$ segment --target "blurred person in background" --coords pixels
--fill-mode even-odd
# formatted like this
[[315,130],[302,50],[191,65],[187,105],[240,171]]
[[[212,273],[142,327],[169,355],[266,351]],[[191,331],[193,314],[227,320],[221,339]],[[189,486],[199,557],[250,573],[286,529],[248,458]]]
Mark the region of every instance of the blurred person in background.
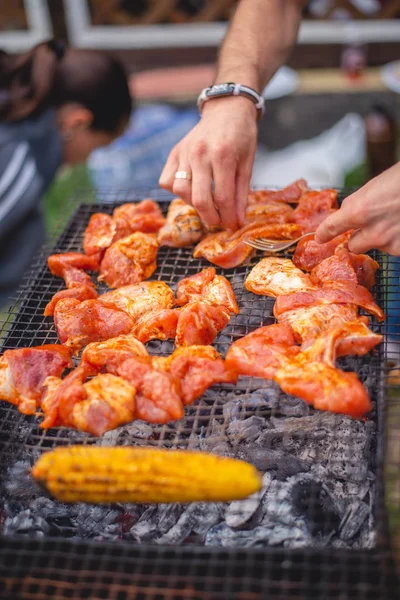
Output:
[[[259,94],[289,55],[296,41],[302,15],[302,10],[307,3],[303,0],[240,0],[220,52],[215,83],[230,86],[229,93],[224,95],[219,88],[203,99],[201,120],[172,150],[160,178],[160,185],[194,206],[208,227],[221,227],[234,230],[243,224],[256,147],[258,117],[262,100]],[[319,242],[327,242],[335,236],[350,229],[356,230],[349,242],[350,251],[359,253],[377,248],[394,255],[400,255],[400,163],[372,180],[344,201],[340,210],[325,220],[318,229],[316,237]],[[238,93],[238,85],[249,87],[254,94]]]
[[126,75],[120,62],[105,53],[64,48],[61,43],[53,40],[40,44],[24,55],[14,56],[0,51],[0,303],[0,308],[4,306],[31,262],[34,253],[44,241],[45,231],[41,205],[41,199],[62,164],[75,164],[85,161],[94,149],[109,144],[125,130],[133,108]]

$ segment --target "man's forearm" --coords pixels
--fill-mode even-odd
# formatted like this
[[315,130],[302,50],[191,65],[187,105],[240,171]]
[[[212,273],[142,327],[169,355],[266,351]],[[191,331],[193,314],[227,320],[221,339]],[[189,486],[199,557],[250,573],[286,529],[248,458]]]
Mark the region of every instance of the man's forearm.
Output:
[[301,18],[301,10],[305,2],[300,0],[240,0],[235,14],[220,52],[216,79],[216,83],[234,81],[254,88],[261,91],[276,71],[286,60],[296,41]]

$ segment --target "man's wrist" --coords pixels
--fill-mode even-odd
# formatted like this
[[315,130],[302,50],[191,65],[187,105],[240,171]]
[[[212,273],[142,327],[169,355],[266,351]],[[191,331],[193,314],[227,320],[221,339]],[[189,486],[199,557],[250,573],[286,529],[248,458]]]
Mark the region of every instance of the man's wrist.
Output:
[[254,103],[246,97],[240,96],[227,96],[223,97],[220,97],[204,103],[202,111],[202,117],[215,113],[223,113],[226,111],[232,111],[239,112],[245,116],[257,119],[258,112]]

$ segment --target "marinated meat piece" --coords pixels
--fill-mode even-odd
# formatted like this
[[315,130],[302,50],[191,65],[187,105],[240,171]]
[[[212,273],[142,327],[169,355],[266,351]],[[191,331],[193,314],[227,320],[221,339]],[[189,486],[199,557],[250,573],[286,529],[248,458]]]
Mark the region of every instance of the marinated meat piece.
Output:
[[248,201],[248,205],[250,206],[257,203],[262,203],[269,200],[273,200],[296,204],[298,203],[303,194],[308,191],[307,183],[304,179],[300,179],[281,190],[257,190],[249,192]]
[[297,245],[293,258],[293,263],[299,268],[305,271],[310,271],[325,259],[333,255],[337,247],[346,245],[349,238],[352,232],[350,231],[333,238],[330,242],[320,244],[315,241],[314,237],[309,236],[299,241]]
[[109,287],[115,288],[139,282],[148,278],[153,274],[156,269],[156,261],[158,249],[158,245],[153,235],[145,234],[140,232],[136,232],[131,235],[121,239],[111,245],[106,251],[100,267],[100,272],[99,281],[105,281]]
[[323,220],[338,209],[337,198],[337,191],[330,189],[326,189],[321,191],[306,191],[301,197],[298,205],[294,212],[294,222],[298,223],[303,229],[304,233],[308,232],[315,231]]
[[164,309],[157,311],[153,311],[144,315],[138,319],[134,328],[133,332],[137,339],[144,343],[145,343],[153,339],[166,340],[175,338],[180,313],[179,309]]
[[110,338],[129,333],[132,329],[134,322],[126,312],[108,306],[99,300],[87,300],[82,302],[72,299],[62,299],[57,303],[54,313],[54,320],[58,335],[62,344],[70,347],[72,351],[77,352],[82,348],[91,342],[106,340]]
[[121,287],[117,289],[101,295],[100,299],[103,304],[126,312],[135,323],[142,316],[150,312],[174,307],[174,295],[170,287],[165,283],[161,281],[150,281]]
[[90,370],[97,372],[104,370],[109,373],[116,374],[118,368],[125,359],[137,356],[147,357],[148,353],[144,345],[132,335],[127,334],[112,338],[105,341],[90,343],[83,351],[81,359],[81,365]]
[[196,300],[191,302],[181,309],[177,326],[175,342],[176,346],[208,345],[212,343],[218,334],[230,321],[230,311],[223,306],[215,306],[200,300]]
[[189,246],[195,244],[201,240],[205,233],[205,231],[200,219],[199,215],[193,207],[187,204],[181,198],[175,198],[171,203],[168,210],[166,224],[158,231],[157,240],[160,246],[181,247]]
[[182,398],[185,405],[191,404],[205,392],[208,388],[216,383],[235,383],[238,377],[235,369],[231,369],[221,358],[214,348],[210,346],[192,346],[177,348],[168,359],[169,372],[180,381]]
[[320,338],[308,349],[285,363],[275,372],[274,379],[285,393],[296,395],[311,404],[317,409],[346,414],[358,418],[363,416],[371,410],[371,404],[367,392],[355,373],[341,371],[334,366],[336,344],[342,330],[338,329],[328,333],[326,337]]
[[152,369],[151,357],[147,359],[143,358],[131,358],[123,362],[118,371],[120,376],[127,380],[137,390],[136,403],[137,417],[148,422],[159,423],[166,423],[173,420],[182,419],[184,412],[183,405],[181,400],[179,380],[169,373]]
[[240,312],[233,289],[230,283],[224,276],[218,275],[213,267],[209,267],[194,275],[180,281],[177,286],[176,299],[176,305],[182,306],[193,300],[199,299],[204,300],[211,304],[224,307],[232,313],[237,314]]
[[165,219],[157,203],[150,199],[145,199],[137,203],[126,203],[115,209],[112,218],[116,228],[116,232],[112,242],[114,242],[135,232],[150,233],[157,233],[161,227],[165,225]]
[[350,259],[353,267],[356,273],[357,279],[359,284],[369,289],[375,285],[375,274],[380,265],[373,259],[369,256],[364,254],[358,254],[350,253]]
[[248,291],[258,294],[275,297],[284,294],[289,294],[293,292],[311,289],[315,287],[312,282],[309,275],[305,274],[292,263],[291,259],[286,259],[274,257],[269,257],[263,259],[252,269],[245,282],[245,286]]
[[92,257],[100,263],[107,248],[112,244],[116,231],[116,225],[111,216],[104,213],[96,213],[91,216],[88,225],[84,233],[83,247],[86,254]]
[[330,281],[350,281],[357,285],[358,281],[357,275],[352,263],[350,252],[345,248],[340,246],[335,250],[335,254],[321,261],[311,272],[311,278],[314,283],[318,285]]
[[284,325],[278,324],[257,328],[256,330],[233,343],[229,349],[226,358],[226,367],[235,371],[240,375],[244,375],[272,379],[278,369],[288,361],[290,357],[296,356],[300,349],[296,344],[296,341],[290,328]]
[[47,378],[47,390],[42,402],[42,407],[45,417],[41,425],[42,429],[54,426],[66,426],[98,436],[118,426],[132,421],[135,417],[135,388],[122,378],[109,373],[96,375],[90,381],[85,381],[89,373],[84,367],[79,367],[73,371],[62,381],[57,382],[55,378]]
[[96,259],[77,252],[67,252],[69,253],[51,255],[48,259],[48,265],[52,274],[56,276],[64,279],[68,289],[57,292],[45,309],[44,316],[53,316],[55,306],[61,298],[75,298],[81,301],[88,299],[93,299],[98,296],[96,288],[90,277],[85,271],[98,271],[99,267],[98,263]]
[[359,316],[356,304],[345,304],[333,303],[331,304],[320,304],[313,306],[301,306],[292,310],[288,310],[279,315],[279,323],[290,327],[294,334],[297,341],[305,348],[312,344],[316,339],[330,330],[338,328],[347,322],[355,322]]
[[34,414],[40,403],[45,379],[49,376],[60,377],[65,369],[72,367],[70,352],[67,348],[54,344],[11,350],[6,350],[0,358],[0,399],[16,405],[22,414]]
[[247,206],[245,215],[247,224],[254,221],[261,221],[264,223],[278,223],[282,224],[284,223],[293,222],[294,218],[294,210],[287,204],[284,202],[270,199],[265,202],[261,202]]
[[253,249],[244,243],[247,239],[253,239],[261,237],[265,237],[273,239],[293,239],[299,236],[303,231],[299,225],[290,223],[278,224],[265,224],[256,221],[249,224],[233,233],[226,231],[210,234],[196,246],[193,256],[196,258],[205,258],[210,262],[224,268],[232,268],[241,264],[253,253]]
[[371,313],[380,321],[384,320],[385,316],[383,312],[375,302],[370,292],[362,286],[348,281],[335,281],[328,282],[323,286],[314,290],[302,291],[277,297],[274,307],[274,315],[278,320],[285,311],[307,306],[313,306],[321,304],[330,304],[334,303],[345,304],[354,304],[361,307],[367,312]]

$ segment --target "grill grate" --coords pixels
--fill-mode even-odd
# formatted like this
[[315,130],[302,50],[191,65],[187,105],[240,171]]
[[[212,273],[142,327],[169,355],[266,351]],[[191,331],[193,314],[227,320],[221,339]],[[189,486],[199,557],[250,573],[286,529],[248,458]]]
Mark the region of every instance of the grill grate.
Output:
[[[375,409],[367,423],[358,423],[357,430],[349,429],[349,419],[331,415],[325,421],[309,407],[280,393],[272,382],[242,377],[236,386],[222,385],[208,390],[202,399],[187,409],[183,421],[160,426],[136,425],[120,428],[103,436],[103,442],[89,435],[61,428],[42,431],[34,418],[27,418],[7,403],[0,402],[0,449],[1,479],[0,496],[4,503],[2,521],[6,523],[10,513],[17,515],[29,508],[32,498],[25,488],[10,487],[10,480],[18,477],[18,465],[25,467],[43,451],[55,446],[76,443],[141,444],[177,448],[198,447],[217,452],[229,448],[231,453],[241,455],[244,424],[265,424],[262,434],[267,441],[265,451],[271,455],[278,450],[288,453],[293,463],[293,453],[310,451],[309,461],[329,467],[331,485],[348,489],[361,484],[347,466],[362,458],[364,471],[362,477],[371,480],[368,496],[373,509],[364,538],[341,547],[332,539],[313,537],[311,547],[320,544],[320,551],[306,546],[300,550],[285,547],[239,548],[201,548],[199,536],[185,541],[191,546],[149,546],[149,538],[137,545],[127,536],[106,536],[104,526],[95,537],[86,520],[84,528],[71,527],[71,520],[53,519],[51,529],[22,531],[4,529],[7,537],[0,538],[0,590],[3,598],[157,598],[261,598],[266,596],[280,598],[386,598],[395,584],[390,558],[383,493],[385,359],[388,349],[386,340],[374,353],[362,358],[341,359],[342,368],[355,370],[366,385]],[[3,349],[58,342],[52,320],[42,317],[43,309],[54,293],[63,288],[63,282],[49,274],[45,260],[49,252],[81,251],[82,233],[91,215],[99,210],[110,213],[118,203],[146,198],[146,193],[136,192],[126,196],[114,194],[102,205],[84,203],[78,206],[58,240],[38,256],[15,301],[3,329]],[[224,272],[233,286],[241,311],[218,337],[214,345],[223,356],[232,342],[260,326],[272,323],[273,299],[252,295],[243,288],[244,278],[260,256],[243,266]],[[152,279],[162,279],[174,289],[178,281],[208,266],[207,262],[192,259],[190,249],[161,248],[158,257],[158,267]],[[396,294],[398,281],[392,264],[377,253],[375,257],[381,264],[374,295],[379,305],[388,307],[388,291]],[[171,342],[152,341],[147,345],[151,354],[167,355],[174,349]],[[298,440],[304,422],[313,428],[313,447]],[[150,194],[167,210],[166,194]],[[319,428],[330,430],[325,442],[318,442]],[[91,537],[90,541],[62,540],[63,537]],[[386,326],[373,323],[372,329],[386,334]],[[111,507],[101,511],[99,521],[113,513]],[[254,446],[247,439],[246,452],[251,452]],[[297,425],[292,431],[287,425],[297,419]],[[46,538],[40,541],[28,539],[32,535]],[[95,530],[100,525],[91,514]],[[125,514],[127,507],[119,507],[119,513]],[[279,494],[274,503],[279,509]],[[316,509],[311,501],[311,513]],[[135,518],[142,514],[133,512]]]

